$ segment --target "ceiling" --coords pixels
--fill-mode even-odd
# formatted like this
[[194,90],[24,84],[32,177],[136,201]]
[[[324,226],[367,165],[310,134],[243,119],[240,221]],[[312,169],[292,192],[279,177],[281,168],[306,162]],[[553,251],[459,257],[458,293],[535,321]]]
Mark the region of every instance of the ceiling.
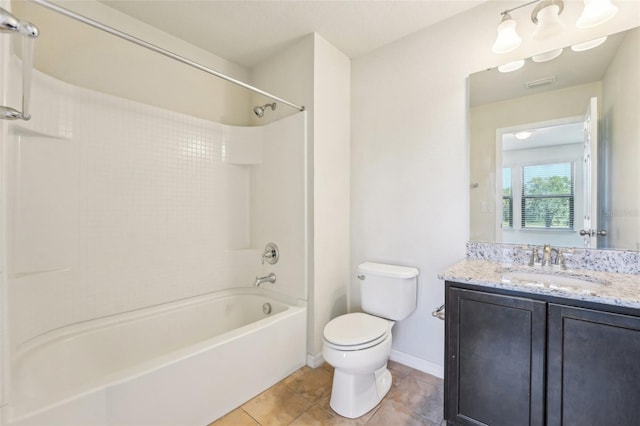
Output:
[[124,13],[235,63],[250,68],[309,33],[317,32],[350,58],[355,58],[483,3],[487,0],[255,0],[99,0],[105,4]]
[[507,151],[537,148],[551,146],[583,143],[584,125],[583,121],[579,121],[572,123],[527,129],[532,132],[529,138],[522,140],[517,139],[514,133],[506,133],[502,135],[503,151]]

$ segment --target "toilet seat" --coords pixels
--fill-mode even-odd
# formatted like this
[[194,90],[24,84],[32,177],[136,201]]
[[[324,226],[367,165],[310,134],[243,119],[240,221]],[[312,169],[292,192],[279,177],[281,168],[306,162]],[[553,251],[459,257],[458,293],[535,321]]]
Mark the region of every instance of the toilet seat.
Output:
[[367,349],[380,343],[390,335],[393,322],[386,319],[363,313],[352,313],[339,316],[330,321],[325,327],[323,335],[325,344],[334,349],[348,351]]

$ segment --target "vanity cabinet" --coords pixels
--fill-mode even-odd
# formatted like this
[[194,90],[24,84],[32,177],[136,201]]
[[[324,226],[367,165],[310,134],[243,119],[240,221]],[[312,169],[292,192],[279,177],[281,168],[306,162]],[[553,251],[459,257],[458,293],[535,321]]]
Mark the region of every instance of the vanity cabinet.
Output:
[[445,418],[450,425],[639,425],[640,419],[640,316],[605,311],[606,307],[584,307],[560,303],[558,298],[539,296],[447,282],[446,297],[446,327]]
[[525,298],[501,295],[458,288],[449,288],[446,297],[446,332],[447,364],[445,384],[445,419],[461,425],[544,425],[544,393],[546,322],[546,303]]
[[549,303],[548,310],[547,411],[548,425],[640,425],[640,317]]

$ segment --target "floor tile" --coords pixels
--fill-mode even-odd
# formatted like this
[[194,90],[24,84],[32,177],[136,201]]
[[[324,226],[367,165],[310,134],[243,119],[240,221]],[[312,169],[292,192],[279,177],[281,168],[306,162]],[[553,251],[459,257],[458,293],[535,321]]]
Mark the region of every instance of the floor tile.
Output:
[[289,388],[309,401],[314,402],[324,395],[330,394],[332,383],[332,373],[323,368],[312,368],[305,366],[295,372],[286,378],[284,382]]
[[[343,417],[336,413],[330,406],[330,394],[327,394],[318,399],[315,404],[326,411],[336,416]],[[364,425],[375,413],[379,407],[379,405],[368,412],[358,418],[353,420],[352,424]]]
[[319,367],[322,368],[323,368],[333,373],[334,369],[331,365],[326,362],[325,362]]
[[259,423],[257,422],[243,410],[240,408],[238,408],[219,419],[210,424],[209,426],[259,426]]
[[394,379],[404,377],[417,371],[409,367],[394,361],[389,360],[387,367],[391,373]]
[[348,419],[340,416],[332,412],[329,412],[320,407],[318,404],[315,404],[291,423],[291,426],[359,426],[365,423],[359,419]]
[[318,425],[337,426],[414,426],[447,426],[443,420],[443,380],[395,362],[390,361],[388,367],[393,376],[393,386],[382,402],[368,413],[356,419],[347,419],[334,412],[330,406],[330,398],[333,374],[333,367],[325,363],[317,368],[303,367],[274,386],[212,424],[209,426],[277,426],[281,425],[306,426]]
[[372,417],[366,424],[366,426],[439,426],[440,422],[435,423],[417,414],[404,411],[401,406],[399,406],[391,401],[383,401],[380,405],[380,407]]
[[262,426],[270,426],[287,425],[299,416],[313,404],[310,401],[297,394],[282,382],[275,385],[253,399],[243,405],[242,408]]
[[425,418],[431,422],[439,425],[443,418],[443,407],[444,399],[443,384],[441,380],[435,378],[429,380],[425,380],[420,376],[412,374],[398,379],[397,385],[391,389],[385,400],[390,403],[399,411],[407,413],[412,413]]

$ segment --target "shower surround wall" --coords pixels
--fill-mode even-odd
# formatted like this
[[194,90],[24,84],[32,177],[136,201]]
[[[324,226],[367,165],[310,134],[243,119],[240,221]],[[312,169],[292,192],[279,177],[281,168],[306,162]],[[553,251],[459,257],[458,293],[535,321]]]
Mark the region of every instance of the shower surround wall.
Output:
[[[289,206],[304,206],[304,114],[299,114],[261,128],[246,128],[227,126],[69,85],[39,73],[35,73],[32,122],[13,124],[6,145],[9,247],[8,272],[9,327],[12,350],[46,332],[72,324],[228,288],[251,286],[256,275],[269,269],[260,263],[260,251],[268,239],[281,245],[282,259],[278,266],[279,281],[272,288],[305,300],[304,270],[294,263],[297,255],[304,255],[304,218],[286,223]],[[268,202],[272,194],[281,202],[272,209]],[[268,185],[255,180],[255,176],[269,177]],[[251,199],[266,201],[253,206]],[[272,211],[260,221],[261,212]],[[251,195],[252,188],[265,193]]]

